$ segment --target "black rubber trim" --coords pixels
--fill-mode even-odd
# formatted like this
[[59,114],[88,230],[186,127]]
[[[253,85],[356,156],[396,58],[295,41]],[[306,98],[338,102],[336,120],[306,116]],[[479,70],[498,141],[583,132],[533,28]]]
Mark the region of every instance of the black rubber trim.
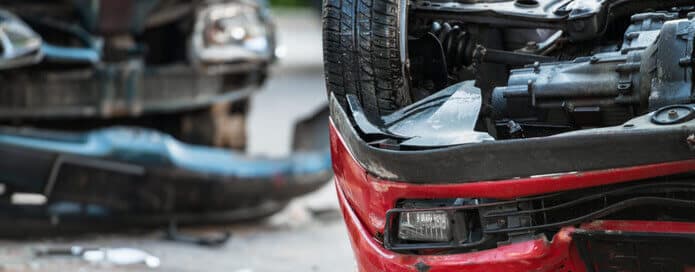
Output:
[[479,143],[425,150],[403,151],[377,148],[364,141],[353,126],[347,112],[340,106],[335,98],[331,97],[330,106],[332,122],[344,140],[347,148],[361,166],[370,174],[383,179],[412,183],[458,183],[478,181],[488,181],[555,173],[599,170],[695,159],[695,152],[691,150],[686,140],[689,135],[695,133],[695,128],[686,126],[673,126],[652,130],[639,129],[601,134],[581,134]]

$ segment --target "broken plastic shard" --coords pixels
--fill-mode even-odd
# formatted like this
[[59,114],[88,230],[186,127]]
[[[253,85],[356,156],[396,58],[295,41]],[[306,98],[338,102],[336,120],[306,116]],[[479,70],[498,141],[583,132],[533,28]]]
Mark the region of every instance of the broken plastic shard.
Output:
[[117,265],[125,265],[144,264],[148,267],[152,268],[156,268],[160,266],[160,262],[159,258],[139,249],[127,248],[104,248],[106,249],[92,250],[85,251],[82,255],[82,258],[88,262],[97,263],[105,263]]
[[437,106],[429,103],[425,103],[415,108],[406,109],[414,114],[404,113],[405,117],[390,125],[387,130],[392,133],[410,138],[400,145],[419,146],[442,146],[472,143],[478,143],[483,141],[494,140],[489,134],[474,130],[482,105],[482,97],[480,89],[474,86],[474,81],[467,81],[447,87],[439,93],[452,93],[444,102]]
[[42,38],[17,16],[4,9],[0,9],[0,69],[12,68],[37,63],[42,59],[42,54],[41,50]]

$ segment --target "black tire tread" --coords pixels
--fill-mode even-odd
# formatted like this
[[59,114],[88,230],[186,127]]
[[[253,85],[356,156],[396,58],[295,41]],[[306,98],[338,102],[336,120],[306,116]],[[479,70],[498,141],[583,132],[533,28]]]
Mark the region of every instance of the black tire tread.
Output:
[[410,95],[404,87],[400,56],[398,16],[400,0],[324,0],[323,11],[323,25],[324,65],[326,84],[329,93],[334,93],[341,104],[346,106],[346,94],[353,94],[358,97],[366,114],[370,119],[375,120],[379,117],[390,113],[410,103]]

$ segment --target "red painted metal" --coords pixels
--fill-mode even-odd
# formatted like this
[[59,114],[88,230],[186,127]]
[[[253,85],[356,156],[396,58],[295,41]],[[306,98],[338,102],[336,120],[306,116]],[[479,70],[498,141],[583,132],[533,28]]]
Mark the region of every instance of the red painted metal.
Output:
[[[585,271],[584,266],[572,244],[570,235],[575,229],[571,227],[562,228],[549,242],[544,238],[502,246],[493,249],[470,253],[443,255],[407,255],[395,253],[384,249],[379,240],[374,237],[383,232],[386,211],[393,208],[398,199],[410,199],[474,197],[505,199],[630,181],[687,172],[695,171],[695,160],[690,160],[605,170],[510,179],[497,181],[485,181],[456,184],[411,184],[402,182],[382,180],[367,173],[350,153],[340,135],[331,122],[330,129],[331,149],[337,189],[341,207],[360,271],[531,271]],[[619,221],[596,221],[581,227],[596,230],[601,229],[646,232],[665,232],[669,229],[681,232],[695,232],[693,224],[669,222]]]
[[456,184],[413,184],[401,182],[383,180],[368,174],[359,164],[349,152],[341,136],[331,122],[330,131],[331,148],[334,171],[337,183],[343,190],[352,208],[371,233],[383,232],[385,212],[393,208],[398,199],[454,198],[465,197],[506,199],[525,196],[625,182],[686,172],[695,171],[695,159],[689,160],[622,168],[542,176],[538,177],[516,178],[506,180],[471,182]]
[[552,242],[543,239],[539,239],[502,246],[493,249],[470,253],[446,255],[410,255],[394,253],[384,249],[380,243],[364,227],[355,213],[351,208],[340,186],[336,186],[341,208],[358,264],[358,270],[363,272],[380,271],[389,272],[394,271],[426,271],[430,272],[453,271],[486,271],[490,272],[501,271],[571,271],[580,272],[586,271],[571,243],[570,235],[575,228],[570,227],[564,228],[554,236]]

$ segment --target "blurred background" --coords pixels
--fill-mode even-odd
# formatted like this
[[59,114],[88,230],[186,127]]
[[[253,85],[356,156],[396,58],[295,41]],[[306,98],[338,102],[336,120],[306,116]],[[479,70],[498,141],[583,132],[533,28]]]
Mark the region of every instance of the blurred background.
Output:
[[[291,200],[285,208],[270,217],[258,220],[211,225],[207,224],[181,227],[179,230],[195,237],[205,237],[227,231],[232,235],[228,240],[216,246],[206,246],[193,243],[164,239],[167,227],[139,229],[125,228],[121,230],[102,232],[87,232],[76,235],[50,235],[37,238],[30,236],[0,239],[0,271],[224,271],[241,272],[264,271],[355,271],[355,265],[344,225],[340,214],[332,181],[327,183],[318,190]],[[326,94],[322,69],[321,26],[318,3],[295,0],[277,0],[271,2],[271,16],[275,22],[277,42],[276,52],[278,59],[269,69],[265,83],[251,95],[247,124],[247,134],[246,153],[251,156],[278,158],[289,156],[292,150],[294,124],[326,106]],[[126,265],[105,261],[90,261],[83,257],[69,254],[77,248],[112,249],[125,248],[148,254],[158,259],[157,265],[146,265],[145,261]],[[62,254],[38,254],[37,252],[58,251]]]

